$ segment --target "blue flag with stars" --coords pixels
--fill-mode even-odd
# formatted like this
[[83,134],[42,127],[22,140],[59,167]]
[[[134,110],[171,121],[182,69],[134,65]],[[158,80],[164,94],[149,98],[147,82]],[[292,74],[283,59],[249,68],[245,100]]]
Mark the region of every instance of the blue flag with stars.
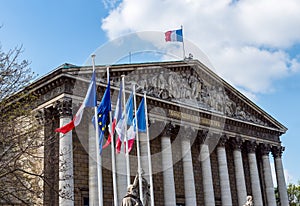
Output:
[[110,89],[110,82],[108,82],[108,84],[103,96],[100,104],[97,109],[98,120],[99,132],[99,140],[100,156],[102,152],[103,139],[106,127],[106,123],[108,118],[109,112],[110,110],[111,112],[111,108]]

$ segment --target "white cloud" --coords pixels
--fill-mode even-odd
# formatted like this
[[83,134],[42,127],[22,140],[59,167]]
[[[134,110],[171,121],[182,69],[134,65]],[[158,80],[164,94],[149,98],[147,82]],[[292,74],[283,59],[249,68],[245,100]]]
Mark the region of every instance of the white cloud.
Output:
[[259,49],[255,47],[243,46],[245,47],[238,47],[224,48],[218,52],[216,52],[212,57],[213,62],[214,62],[219,74],[226,79],[230,79],[231,82],[235,85],[243,87],[251,91],[256,93],[261,92],[267,92],[271,90],[272,86],[272,81],[280,78],[285,77],[292,71],[292,67],[298,67],[297,62],[294,60],[292,63],[287,54],[282,51],[277,51],[273,52],[265,50]]
[[[300,67],[299,59],[291,58],[286,51],[290,47],[300,42],[300,29],[299,25],[300,19],[300,2],[297,0],[287,0],[283,1],[277,0],[243,0],[237,1],[220,0],[123,0],[116,8],[112,9],[107,17],[102,22],[102,28],[111,40],[130,32],[145,31],[164,31],[178,28],[184,24],[184,38],[194,43],[199,48],[206,53],[214,66],[217,72],[229,82],[251,93],[269,92],[273,90],[274,80],[286,77],[294,72],[298,71]],[[189,47],[185,49],[189,53]]]
[[246,1],[242,1],[238,4],[237,9],[240,14],[238,17],[240,17],[240,24],[243,31],[247,31],[247,34],[245,34],[249,40],[258,45],[264,45],[280,47],[286,47],[290,46],[295,42],[299,42],[300,36],[299,37],[300,28],[297,24],[299,25],[300,19],[299,13],[300,7],[299,1],[295,0],[280,1],[280,0],[250,0]]

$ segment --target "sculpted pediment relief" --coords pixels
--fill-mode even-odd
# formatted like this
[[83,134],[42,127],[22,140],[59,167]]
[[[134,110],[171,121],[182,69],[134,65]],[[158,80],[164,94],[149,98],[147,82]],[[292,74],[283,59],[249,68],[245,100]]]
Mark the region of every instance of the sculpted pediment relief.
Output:
[[[132,85],[136,83],[138,93],[146,92],[148,96],[154,97],[160,99],[195,108],[217,114],[226,117],[251,123],[276,129],[284,133],[286,128],[244,96],[234,88],[223,80],[209,69],[196,60],[191,61],[163,62],[123,65],[117,65],[111,66],[110,75],[111,85],[118,87],[121,81],[121,75],[125,74],[125,84],[126,90],[132,90]],[[89,69],[81,73],[80,68],[64,71],[73,76],[79,76],[82,78],[90,79],[90,74]],[[106,67],[98,66],[97,81],[106,84]]]
[[[137,92],[143,93],[146,90],[147,95],[161,99],[202,109],[217,113],[229,117],[265,126],[269,126],[267,122],[262,119],[257,117],[253,112],[247,111],[241,104],[239,100],[239,104],[231,98],[230,91],[218,82],[209,81],[201,76],[193,67],[187,67],[178,71],[178,70],[170,68],[166,69],[167,68],[154,69],[151,73],[148,69],[147,73],[142,71],[126,75],[126,89],[131,90],[133,84],[137,84]],[[119,84],[120,80],[117,76],[114,80],[116,86]]]

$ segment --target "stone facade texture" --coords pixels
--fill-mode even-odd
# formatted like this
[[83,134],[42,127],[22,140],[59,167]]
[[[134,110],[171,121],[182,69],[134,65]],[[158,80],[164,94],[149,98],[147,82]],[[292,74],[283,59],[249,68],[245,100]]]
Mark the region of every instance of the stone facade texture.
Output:
[[[210,152],[210,157],[215,205],[222,205],[220,180],[217,149],[218,138],[222,132],[226,133],[227,140],[222,143],[226,150],[226,154],[230,188],[233,206],[239,206],[238,199],[238,192],[236,179],[233,153],[237,146],[232,144],[238,135],[243,141],[241,148],[247,194],[252,195],[249,163],[248,158],[248,142],[255,140],[255,144],[270,144],[279,148],[280,144],[279,136],[285,132],[286,128],[261,110],[224,81],[224,88],[222,92],[227,99],[227,103],[239,105],[238,112],[230,111],[231,107],[219,105],[217,101],[208,108],[204,108],[202,103],[198,102],[201,107],[194,109],[188,105],[189,101],[182,103],[173,101],[165,90],[161,90],[160,96],[155,96],[151,88],[147,90],[149,97],[148,107],[150,124],[151,154],[157,158],[152,159],[153,171],[153,178],[155,206],[164,206],[164,181],[162,168],[161,139],[162,135],[167,134],[171,137],[173,166],[176,202],[179,206],[185,204],[185,195],[182,155],[180,144],[175,144],[185,138],[190,139],[193,170],[197,205],[204,205],[204,195],[203,176],[201,170],[200,146],[205,140],[208,133],[213,133],[209,138],[208,144]],[[57,109],[53,102],[67,97],[77,96],[83,96],[73,91],[76,79],[80,69],[76,67],[67,69],[59,69],[52,74],[53,78],[68,73],[65,77],[61,76],[52,81],[50,77],[40,82],[44,84],[48,81],[49,85],[39,89],[41,106],[51,101],[44,110],[47,115],[44,127],[45,141],[52,141],[45,148],[45,155],[44,168],[48,183],[44,187],[44,205],[58,205],[58,161],[59,135],[53,131],[59,127],[59,119],[62,114],[62,110]],[[187,80],[186,70],[194,70],[190,73],[195,75],[194,67],[201,67],[198,79],[205,86],[211,86],[211,95],[222,80],[207,69],[203,69],[203,65],[196,61],[189,64],[183,62],[175,63],[164,63],[127,66],[115,66],[111,75],[111,79],[117,82],[121,74],[132,75],[130,80],[134,81],[147,75],[155,80],[155,74],[165,74],[159,69],[167,67],[174,74],[181,74]],[[88,146],[87,123],[83,123],[72,132],[73,144],[74,186],[74,206],[80,206],[85,204],[89,196],[89,157],[87,151]],[[102,151],[106,167],[102,167],[102,172],[104,199],[104,205],[111,206],[113,202],[113,180],[109,160],[112,154],[109,147]],[[262,153],[256,148],[251,148],[256,155],[264,205],[266,203],[266,197],[263,174]],[[136,151],[136,143],[130,155],[131,182],[133,181],[137,170]],[[105,87],[105,83],[101,82],[97,89],[98,98],[102,97]],[[73,113],[63,113],[70,116],[77,111],[79,105],[73,103]],[[96,76],[100,79],[105,79],[105,70],[101,67],[102,73]],[[81,77],[85,78],[92,71],[84,67],[85,72]],[[79,87],[86,91],[87,83],[82,81]],[[193,131],[198,135],[187,133],[189,127],[193,127]],[[90,122],[91,115],[81,121]],[[185,127],[184,133],[179,132],[179,127]],[[173,121],[174,125],[166,126],[168,121]],[[74,79],[68,78],[74,74]],[[141,68],[138,72],[135,68]],[[137,97],[138,103],[141,98]],[[197,137],[191,139],[193,135]],[[116,91],[117,85],[113,90]],[[161,86],[165,84],[160,82]]]

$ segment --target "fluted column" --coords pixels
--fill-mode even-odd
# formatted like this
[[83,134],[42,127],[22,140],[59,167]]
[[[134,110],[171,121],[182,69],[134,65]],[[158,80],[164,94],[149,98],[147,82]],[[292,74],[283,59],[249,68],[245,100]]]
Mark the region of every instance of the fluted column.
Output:
[[128,185],[127,186],[126,168],[126,161],[124,149],[124,145],[123,145],[120,153],[115,155],[116,159],[116,166],[117,184],[117,192],[118,202],[121,203],[122,199],[126,194]]
[[166,125],[164,134],[161,138],[162,159],[163,180],[164,194],[164,205],[168,206],[172,206],[176,205],[176,200],[175,185],[174,181],[173,162],[172,157],[171,140],[170,138],[173,127],[170,123]]
[[58,193],[59,173],[58,165],[59,139],[56,135],[54,131],[58,126],[56,121],[54,117],[57,117],[58,111],[56,107],[47,107],[49,108],[44,108],[38,111],[36,115],[36,119],[38,120],[39,124],[43,125],[43,129],[41,132],[44,137],[44,158],[43,162],[44,166],[44,176],[45,180],[43,186],[43,205],[58,205],[59,203]]
[[243,205],[246,201],[247,193],[245,180],[245,176],[244,172],[242,156],[241,151],[242,141],[240,137],[235,137],[237,138],[233,138],[231,143],[234,149],[233,153],[234,161],[235,176],[237,193],[238,201],[238,205]]
[[232,204],[232,200],[231,193],[229,176],[227,163],[227,159],[225,147],[225,144],[228,138],[224,135],[220,138],[217,149],[218,158],[219,174],[220,178],[221,194],[222,205],[225,206],[231,206]]
[[267,202],[268,205],[276,205],[276,201],[275,197],[274,186],[272,178],[271,166],[270,165],[269,155],[271,148],[268,144],[261,144],[260,147],[261,155],[262,153],[263,171],[264,179]]
[[91,121],[89,124],[88,130],[89,136],[89,161],[89,204],[92,205],[99,205],[98,190],[97,168],[96,144],[95,129]]
[[[59,205],[66,205],[70,206],[74,205],[74,186],[73,163],[73,149],[72,134],[72,130],[64,135],[60,134],[59,147],[59,194],[60,192],[59,199]],[[57,102],[57,108],[59,112],[60,118],[60,127],[70,122],[72,113],[72,103],[71,99],[66,98]]]
[[214,206],[215,204],[214,192],[212,176],[211,165],[210,156],[209,147],[206,141],[205,141],[207,136],[207,132],[202,132],[201,136],[200,137],[201,144],[200,147],[200,157],[202,173],[203,183],[204,197],[204,201],[206,206]]
[[288,200],[287,189],[285,179],[283,166],[282,161],[282,152],[283,152],[285,148],[280,146],[276,147],[272,147],[272,153],[274,157],[274,162],[275,166],[276,176],[278,188],[280,200],[281,205],[284,206],[288,206],[289,204]]
[[183,169],[184,180],[185,200],[185,205],[188,206],[193,206],[197,205],[196,200],[195,182],[194,179],[194,172],[192,159],[191,148],[190,138],[192,137],[191,133],[191,129],[190,128],[185,130],[185,135],[186,135],[183,139],[182,137],[181,146],[182,155]]
[[257,165],[256,154],[256,142],[249,141],[247,144],[248,157],[250,172],[251,183],[252,193],[254,204],[255,205],[263,205],[262,198],[260,183],[259,174]]
[[139,133],[140,145],[141,164],[142,168],[144,172],[143,176],[149,183],[149,167],[148,154],[147,141],[147,137],[146,133]]

